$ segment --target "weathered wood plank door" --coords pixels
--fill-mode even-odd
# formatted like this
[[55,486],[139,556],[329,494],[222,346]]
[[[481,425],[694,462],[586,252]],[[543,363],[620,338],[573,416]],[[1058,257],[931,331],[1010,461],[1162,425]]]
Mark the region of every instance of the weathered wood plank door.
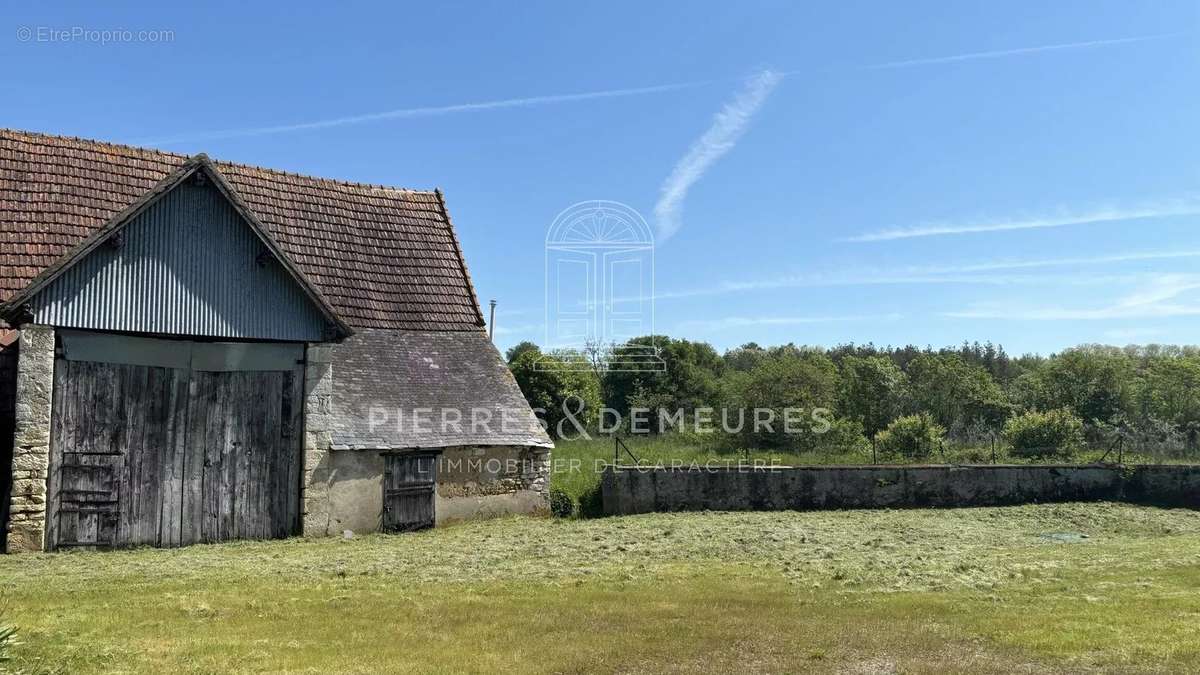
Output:
[[437,452],[414,452],[409,453],[385,455],[383,529],[388,532],[407,532],[433,527],[435,523],[435,497]]
[[290,372],[197,372],[192,374],[196,394],[191,403],[191,430],[183,474],[182,503],[183,543],[284,537],[298,532],[300,461],[299,452],[300,379]]
[[47,538],[50,548],[75,547],[171,546],[244,538],[278,538],[299,532],[300,439],[302,378],[297,370],[208,372],[192,369],[57,359],[55,371]]
[[179,410],[186,394],[188,370],[60,360],[56,363],[51,458],[49,539],[55,548],[81,546],[104,547],[160,544],[164,484],[162,480],[163,462],[169,463],[171,453],[164,449],[174,444]]

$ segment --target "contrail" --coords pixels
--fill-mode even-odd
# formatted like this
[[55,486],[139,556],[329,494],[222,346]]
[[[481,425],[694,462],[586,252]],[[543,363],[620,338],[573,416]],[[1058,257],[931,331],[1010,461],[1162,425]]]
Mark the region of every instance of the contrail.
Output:
[[610,98],[627,97],[663,93],[701,87],[711,84],[717,80],[665,84],[645,87],[616,89],[588,92],[539,96],[439,106],[407,108],[292,124],[219,130],[162,138],[143,140],[136,143],[152,145],[162,145],[186,142],[277,134],[337,127],[384,120],[493,110],[497,109],[529,107]]
[[[279,134],[344,126],[385,120],[549,105],[601,99],[658,94],[707,86],[715,83],[732,81],[737,78],[723,78],[709,80],[671,83],[642,87],[614,89],[566,94],[558,94],[447,105],[406,108],[290,124],[205,131],[174,136],[134,140],[135,144],[154,145],[167,145],[188,142]],[[1182,33],[1161,34],[1071,43],[898,61],[862,66],[858,70],[899,68],[1028,54],[1041,52],[1121,44],[1173,37]],[[813,70],[799,70],[774,74],[777,78],[814,72]]]
[[1045,52],[1124,44],[1176,37],[1182,33],[1166,33],[1149,35],[1059,44],[991,51],[967,53],[963,54],[886,62],[862,66],[861,69],[892,69],[984,59],[990,59],[1033,54]]
[[765,317],[748,317],[734,316],[711,320],[690,320],[679,323],[676,327],[677,332],[686,332],[690,330],[716,330],[745,327],[762,326],[788,326],[859,321],[895,321],[903,319],[903,315],[898,313],[875,315],[803,316]]
[[654,208],[659,242],[665,241],[680,228],[683,203],[691,186],[718,160],[732,149],[743,134],[753,117],[782,78],[779,74],[767,70],[749,80],[744,89],[740,92],[717,113],[711,126],[689,149],[687,153],[679,160],[662,186],[659,199]]
[[1019,220],[957,224],[952,223],[926,225],[907,228],[894,228],[852,236],[840,240],[847,242],[873,242],[925,237],[1061,227],[1174,216],[1193,215],[1200,213],[1200,203],[1160,205],[1123,209],[1106,209],[1075,215],[1035,218]]

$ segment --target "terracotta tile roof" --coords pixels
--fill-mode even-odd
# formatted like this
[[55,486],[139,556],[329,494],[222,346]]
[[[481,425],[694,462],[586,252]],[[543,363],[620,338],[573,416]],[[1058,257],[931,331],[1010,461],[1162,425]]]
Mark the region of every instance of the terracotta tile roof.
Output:
[[[214,165],[239,198],[350,327],[442,331],[477,330],[484,322],[441,192],[423,192],[317,178],[215,160]],[[190,159],[186,155],[79,139],[0,129],[0,300],[5,301]]]

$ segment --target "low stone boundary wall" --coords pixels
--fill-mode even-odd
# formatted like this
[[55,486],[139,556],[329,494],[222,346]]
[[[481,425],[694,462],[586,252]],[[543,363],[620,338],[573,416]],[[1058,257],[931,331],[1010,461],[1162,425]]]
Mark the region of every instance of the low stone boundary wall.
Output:
[[1122,501],[1152,505],[1200,508],[1200,465],[909,465],[903,466],[719,467],[607,467],[601,479],[604,510],[608,515],[697,510],[718,511],[991,506],[1043,502],[1093,501]]

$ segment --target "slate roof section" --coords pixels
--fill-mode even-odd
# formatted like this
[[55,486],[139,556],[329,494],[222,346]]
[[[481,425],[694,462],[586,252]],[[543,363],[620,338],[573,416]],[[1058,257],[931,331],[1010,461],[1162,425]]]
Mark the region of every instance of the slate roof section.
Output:
[[[317,178],[216,160],[213,165],[241,202],[351,328],[478,332],[485,322],[441,194]],[[0,303],[8,300],[49,267],[111,221],[189,160],[187,156],[156,150],[26,132],[0,129],[0,269]]]
[[[334,432],[333,449],[400,449],[480,445],[553,446],[487,335],[482,330],[433,332],[377,330],[362,330],[332,348]],[[443,424],[443,420],[460,420],[459,425]]]

